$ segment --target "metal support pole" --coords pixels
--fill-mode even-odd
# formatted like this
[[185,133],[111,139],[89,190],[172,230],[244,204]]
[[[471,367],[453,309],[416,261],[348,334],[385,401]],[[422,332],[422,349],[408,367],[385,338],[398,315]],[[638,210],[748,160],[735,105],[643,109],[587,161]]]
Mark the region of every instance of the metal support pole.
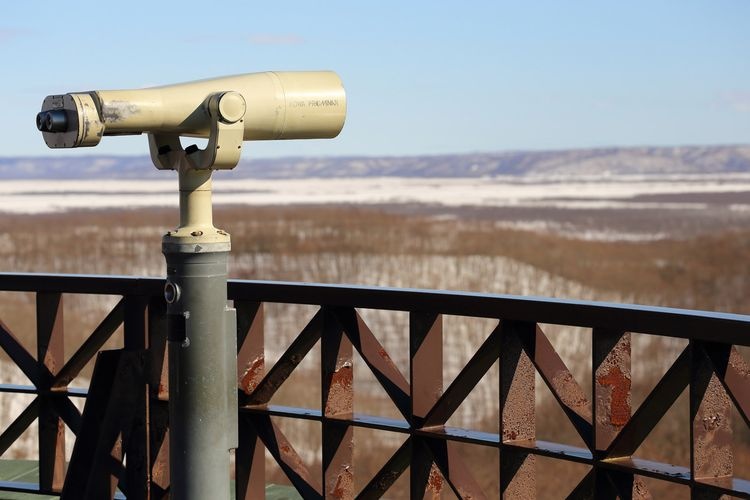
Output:
[[163,237],[162,249],[167,263],[167,282],[165,286],[165,298],[168,304],[170,451],[171,497],[183,500],[226,499],[230,498],[230,449],[237,447],[236,321],[234,309],[227,308],[227,260],[230,248],[229,235],[213,227],[211,217],[210,171],[185,170],[180,172],[180,193],[181,227]]

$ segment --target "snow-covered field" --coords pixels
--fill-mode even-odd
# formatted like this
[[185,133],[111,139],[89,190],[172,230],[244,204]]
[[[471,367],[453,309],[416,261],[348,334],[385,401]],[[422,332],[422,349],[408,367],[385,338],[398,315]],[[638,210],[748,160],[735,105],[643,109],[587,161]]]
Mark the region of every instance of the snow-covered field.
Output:
[[[661,200],[638,200],[639,196],[709,193],[731,193],[750,192],[750,174],[719,174],[664,176],[537,177],[457,178],[360,178],[272,180],[247,179],[225,180],[218,173],[214,182],[214,200],[216,204],[274,205],[281,204],[318,204],[347,203],[368,205],[417,203],[450,207],[471,206],[576,209],[629,209],[701,210],[707,203]],[[11,180],[0,182],[0,211],[19,213],[39,213],[78,209],[166,206],[177,206],[177,184],[175,180]],[[750,199],[747,203],[733,203],[731,210],[750,211]]]

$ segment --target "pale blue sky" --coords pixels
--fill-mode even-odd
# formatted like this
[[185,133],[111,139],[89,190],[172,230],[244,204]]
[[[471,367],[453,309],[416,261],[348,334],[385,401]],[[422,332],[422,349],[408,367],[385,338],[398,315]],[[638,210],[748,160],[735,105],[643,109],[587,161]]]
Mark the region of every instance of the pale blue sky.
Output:
[[[99,1],[56,2],[40,1],[5,2],[0,17],[0,58],[3,68],[0,86],[5,103],[0,128],[0,156],[69,154],[73,151],[48,151],[34,125],[34,117],[47,94],[97,89],[138,87],[255,71],[327,69],[338,71],[347,89],[350,110],[342,136],[332,141],[291,141],[247,144],[245,158],[296,155],[390,155],[611,146],[750,143],[750,4],[747,0],[677,1],[440,2],[436,1],[223,2]],[[78,149],[77,154],[147,154],[146,138],[106,137],[96,149]]]

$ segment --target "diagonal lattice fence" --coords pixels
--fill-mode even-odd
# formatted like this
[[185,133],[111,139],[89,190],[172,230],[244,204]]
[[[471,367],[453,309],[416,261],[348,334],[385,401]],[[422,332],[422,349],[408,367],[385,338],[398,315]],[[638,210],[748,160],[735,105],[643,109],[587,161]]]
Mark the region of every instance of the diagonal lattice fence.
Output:
[[[750,497],[750,482],[734,476],[732,406],[747,425],[750,408],[750,369],[735,346],[750,346],[750,316],[610,304],[477,294],[269,282],[231,281],[228,292],[238,311],[238,379],[240,448],[236,451],[236,498],[263,498],[267,450],[303,498],[389,498],[389,488],[406,473],[411,498],[451,494],[461,498],[535,498],[538,481],[548,480],[537,458],[577,463],[590,469],[567,495],[572,498],[650,498],[644,477],[687,486],[693,498]],[[0,290],[36,292],[37,352],[33,357],[6,326],[0,323],[0,345],[33,385],[1,385],[0,392],[35,395],[35,399],[0,435],[0,452],[4,452],[36,420],[39,430],[39,484],[0,482],[0,490],[62,494],[63,498],[105,497],[164,498],[169,492],[165,321],[160,279],[0,274]],[[636,410],[632,410],[631,336],[634,332],[688,340],[685,348]],[[682,467],[637,458],[636,451],[686,388],[689,392],[690,466]],[[62,300],[69,293],[121,295],[122,299],[66,361],[63,355]],[[447,315],[487,318],[497,321],[484,341],[450,383],[443,385],[444,356],[443,317]],[[499,362],[497,433],[447,426],[449,420],[492,366]],[[265,362],[266,303],[314,305],[318,309],[274,364]],[[585,390],[556,351],[541,325],[573,325],[590,329],[592,349],[591,391]],[[272,398],[315,346],[319,345],[320,404],[316,409],[273,405]],[[535,378],[538,374],[585,446],[577,447],[537,439]],[[402,373],[361,313],[365,309],[408,312],[408,373]],[[371,477],[361,477],[354,466],[355,428],[402,437],[404,441]],[[398,419],[354,413],[354,363],[362,359],[398,412]],[[276,423],[277,417],[305,420],[320,423],[322,472],[311,467]],[[467,445],[499,450],[498,491],[484,491],[463,451]],[[98,359],[89,392],[67,389],[70,382],[95,355]],[[98,352],[123,324],[123,350]],[[68,464],[64,447],[65,426],[77,434],[76,447]],[[88,397],[83,415],[72,402],[73,397]]]

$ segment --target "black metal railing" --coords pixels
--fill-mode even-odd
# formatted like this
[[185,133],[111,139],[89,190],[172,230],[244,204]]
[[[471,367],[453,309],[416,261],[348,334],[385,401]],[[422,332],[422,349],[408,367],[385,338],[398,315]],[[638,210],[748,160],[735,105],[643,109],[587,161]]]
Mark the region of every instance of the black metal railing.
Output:
[[[750,499],[750,481],[735,477],[732,449],[732,405],[750,426],[750,369],[735,346],[750,346],[750,316],[614,304],[470,293],[255,281],[229,281],[228,294],[238,311],[238,378],[240,446],[236,453],[236,498],[263,498],[265,481],[265,453],[267,449],[303,498],[375,498],[383,495],[408,468],[411,498],[450,491],[462,498],[534,498],[536,489],[536,456],[587,465],[590,469],[570,493],[571,498],[649,498],[642,476],[690,487],[692,498],[717,498],[724,494]],[[37,419],[39,428],[39,484],[0,483],[0,490],[41,492],[70,498],[114,496],[121,490],[128,498],[161,498],[169,493],[169,477],[165,439],[168,433],[163,280],[152,278],[18,274],[0,274],[0,291],[36,292],[37,354],[31,355],[5,324],[0,323],[0,345],[34,386],[0,385],[0,392],[34,394],[35,400],[0,435],[0,452],[4,452]],[[631,332],[685,339],[688,344],[634,413],[631,408]],[[685,389],[689,388],[690,466],[681,467],[636,458],[635,452]],[[443,314],[498,320],[488,336],[448,386],[443,387]],[[62,301],[65,294],[117,295],[123,297],[66,362],[63,355]],[[496,433],[445,425],[491,367],[499,361],[499,408]],[[266,366],[264,339],[265,303],[317,305],[317,311],[272,366]],[[576,380],[544,333],[540,323],[590,328],[592,352],[591,396]],[[282,407],[270,404],[272,397],[313,347],[320,342],[321,399],[319,408]],[[408,311],[409,373],[402,373],[359,312],[363,309]],[[584,444],[583,448],[537,440],[535,374],[541,377]],[[406,440],[371,478],[356,477],[353,465],[354,431],[357,427],[399,435]],[[384,418],[354,413],[353,363],[355,350],[376,378],[402,418]],[[320,422],[322,472],[316,475],[304,462],[272,417],[286,417]],[[484,492],[458,448],[463,443],[499,450],[498,492]],[[95,354],[99,357],[88,393],[68,389],[69,383]],[[97,353],[122,323],[124,349]],[[67,425],[78,437],[70,462],[66,464],[63,431]],[[87,396],[83,416],[70,399]]]

